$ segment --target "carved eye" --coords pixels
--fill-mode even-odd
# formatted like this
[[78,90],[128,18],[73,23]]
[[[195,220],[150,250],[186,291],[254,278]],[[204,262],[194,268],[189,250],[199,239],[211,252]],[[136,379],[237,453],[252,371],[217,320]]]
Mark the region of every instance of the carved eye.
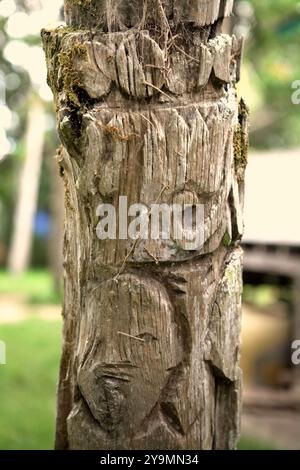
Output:
[[158,337],[157,339],[155,336],[148,332],[144,332],[139,334],[140,335],[132,335],[124,332],[120,332],[119,330],[118,334],[124,336],[133,340],[137,340],[141,342],[142,343],[149,343],[153,341],[158,341]]
[[149,343],[153,341],[158,341],[158,338],[157,338],[153,335],[151,333],[145,332],[138,335],[137,334],[137,338],[139,338],[146,342],[147,343]]

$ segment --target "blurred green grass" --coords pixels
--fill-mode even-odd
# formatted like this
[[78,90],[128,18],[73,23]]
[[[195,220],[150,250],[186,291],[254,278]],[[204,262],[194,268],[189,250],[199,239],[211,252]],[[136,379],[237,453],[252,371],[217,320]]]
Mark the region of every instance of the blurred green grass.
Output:
[[53,449],[54,436],[55,404],[56,388],[60,350],[60,337],[61,325],[60,321],[48,322],[42,320],[30,319],[19,323],[0,325],[0,337],[6,344],[7,365],[0,366],[1,399],[0,404],[0,449],[12,450],[43,449]]
[[279,450],[272,443],[259,440],[255,438],[246,436],[242,436],[242,437],[238,445],[238,450]]
[[57,304],[61,303],[61,295],[55,288],[51,274],[45,270],[41,270],[29,271],[24,274],[17,276],[12,275],[6,271],[0,269],[0,294],[11,295],[17,295],[23,297],[25,302],[29,304]]
[[[1,400],[0,405],[0,449],[13,450],[27,450],[32,449],[37,450],[52,449],[54,440],[55,404],[56,388],[60,350],[60,337],[61,325],[60,321],[48,322],[41,320],[31,319],[19,323],[0,325],[0,335],[2,340],[6,342],[7,348],[7,364],[0,367]],[[238,446],[239,450],[276,450],[271,444],[243,436]]]
[[[0,339],[6,343],[7,351],[7,364],[0,367],[0,388],[1,392],[0,409],[0,450],[36,450],[53,449],[54,437],[56,393],[61,345],[61,320],[49,321],[32,317],[27,320],[15,323],[5,324],[0,324]],[[49,298],[54,303],[58,302],[58,296],[54,292],[51,275],[45,271],[32,271],[16,278],[0,270],[0,295],[17,295],[24,298],[24,301],[31,303],[45,304],[49,303]],[[269,443],[243,436],[238,446],[239,450],[275,450],[274,446]]]

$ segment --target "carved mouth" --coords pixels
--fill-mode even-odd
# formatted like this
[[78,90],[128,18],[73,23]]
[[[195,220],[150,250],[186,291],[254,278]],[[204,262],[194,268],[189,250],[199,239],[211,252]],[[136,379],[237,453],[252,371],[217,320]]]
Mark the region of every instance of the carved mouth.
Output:
[[[119,426],[126,416],[126,404],[129,392],[128,387],[133,377],[129,372],[128,365],[120,364],[115,364],[112,366],[103,368],[100,375],[97,378],[97,389],[98,395],[97,418],[102,427],[109,432],[114,431],[118,425]],[[125,371],[121,369],[120,366],[125,367]],[[133,366],[129,366],[130,369]]]
[[[93,370],[85,371],[79,380],[80,384],[80,389],[84,399],[94,419],[98,422],[102,429],[108,432],[113,432],[119,426],[126,416],[126,404],[129,392],[129,385],[133,378],[132,372],[138,367],[130,361],[120,361],[109,363],[99,363],[93,367]],[[86,378],[94,374],[94,379],[91,381]]]

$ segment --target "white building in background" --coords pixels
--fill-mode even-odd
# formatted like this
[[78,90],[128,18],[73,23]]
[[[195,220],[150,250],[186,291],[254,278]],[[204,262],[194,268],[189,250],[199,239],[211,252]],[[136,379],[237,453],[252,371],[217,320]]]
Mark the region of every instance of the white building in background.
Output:
[[244,239],[245,243],[252,243],[271,244],[294,247],[300,247],[300,148],[292,150],[279,150],[266,152],[256,153],[250,155],[246,178],[245,224],[245,234]]
[[[300,339],[300,206],[300,148],[292,150],[279,150],[250,154],[246,176],[245,225],[245,233],[243,244],[245,250],[244,271],[245,283],[256,285],[263,284],[273,284],[277,286],[289,286],[292,290],[292,306],[289,320],[291,325],[289,329],[290,342]],[[300,383],[300,367],[295,368],[296,381]]]

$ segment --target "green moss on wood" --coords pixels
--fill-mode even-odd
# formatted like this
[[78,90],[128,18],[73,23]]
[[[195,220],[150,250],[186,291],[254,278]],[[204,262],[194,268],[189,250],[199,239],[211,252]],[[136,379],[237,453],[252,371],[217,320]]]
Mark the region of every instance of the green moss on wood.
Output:
[[227,247],[231,246],[232,242],[232,239],[228,231],[226,231],[223,237],[222,242],[223,246]]
[[249,110],[244,101],[241,98],[239,105],[239,114],[238,118],[239,120],[237,128],[234,133],[233,141],[234,151],[234,158],[235,170],[238,180],[244,180],[244,175],[245,171],[248,161],[248,151],[249,147],[248,132]]
[[74,35],[74,29],[69,27],[59,27],[52,30],[42,30],[42,37],[46,58],[48,74],[48,83],[52,90],[55,96],[62,91],[65,93],[67,103],[78,108],[80,104],[77,93],[78,87],[82,87],[82,81],[80,75],[76,70],[74,65],[76,61],[83,59],[88,55],[86,44],[78,39],[71,38],[70,44],[68,44],[68,35],[71,37],[79,34],[77,30]]
[[80,104],[76,90],[77,89],[82,86],[81,78],[78,73],[74,68],[74,64],[75,60],[79,58],[83,58],[87,55],[87,51],[86,46],[82,43],[78,42],[73,45],[72,48],[67,51],[63,51],[59,53],[59,57],[60,71],[62,77],[63,85],[63,89],[66,95],[68,101],[76,106],[80,106]]

